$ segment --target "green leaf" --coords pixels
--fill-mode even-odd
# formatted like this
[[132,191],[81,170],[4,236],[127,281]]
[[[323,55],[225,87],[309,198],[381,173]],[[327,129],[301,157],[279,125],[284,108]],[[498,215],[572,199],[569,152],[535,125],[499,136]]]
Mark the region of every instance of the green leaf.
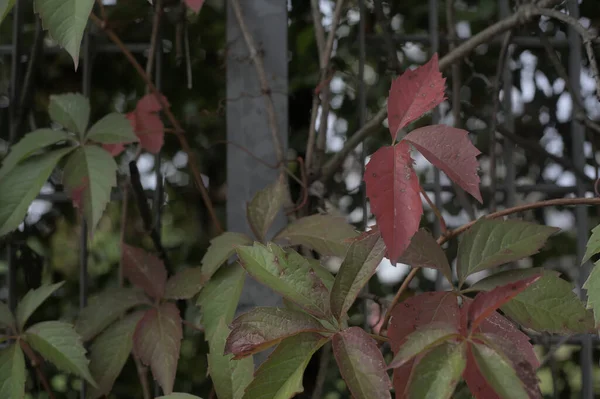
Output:
[[116,177],[117,165],[112,156],[105,150],[95,145],[87,145],[77,149],[67,160],[63,177],[65,186],[76,206],[81,205],[91,233],[95,228],[103,213],[109,200],[112,187],[116,186]]
[[457,272],[459,279],[459,286],[463,284],[467,276],[476,272],[521,259],[537,253],[551,235],[560,229],[516,220],[490,220],[482,218],[473,225],[464,235],[459,244],[457,260]]
[[[79,133],[80,137],[83,137],[87,129],[90,115],[90,104],[88,98],[79,93],[67,93],[58,95],[51,95],[48,111],[51,119],[73,133]],[[42,2],[61,1],[86,1],[90,0],[42,0]],[[35,0],[36,5],[41,0]],[[66,4],[62,4],[64,10]]]
[[328,290],[331,291],[335,280],[335,278],[331,272],[326,268],[322,265],[320,261],[315,259],[304,258],[309,262],[310,266],[315,273],[321,280]]
[[139,141],[138,137],[134,134],[133,128],[130,122],[123,114],[117,113],[110,113],[94,124],[89,130],[86,135],[86,139],[103,144],[107,144],[130,143]]
[[456,326],[446,323],[429,323],[409,334],[389,365],[388,368],[396,368],[401,366],[419,354],[432,348],[440,345],[458,333]]
[[417,364],[412,374],[408,389],[411,398],[442,399],[450,398],[456,387],[466,366],[466,344],[446,342],[441,345],[434,348],[426,354]]
[[25,393],[26,371],[24,356],[19,344],[18,342],[0,351],[0,398],[7,399],[22,399]]
[[243,399],[290,399],[296,394],[304,391],[302,383],[304,371],[314,353],[328,340],[315,333],[302,333],[283,340],[264,363],[256,371],[254,380],[247,387]]
[[121,372],[132,350],[133,344],[133,335],[137,325],[143,315],[143,312],[135,312],[118,321],[103,332],[95,339],[90,349],[90,372],[99,387],[88,390],[87,399],[95,399],[104,395],[108,395],[112,389],[115,381]]
[[400,257],[398,261],[409,265],[413,267],[423,267],[436,269],[440,270],[450,283],[452,283],[452,272],[446,256],[442,248],[428,231],[424,229],[421,229],[414,234],[408,247]]
[[386,247],[383,240],[379,234],[375,235],[369,235],[362,239],[353,241],[348,250],[345,258],[336,276],[330,296],[332,314],[339,320],[345,315],[354,302],[361,289],[367,284],[381,262],[386,252]]
[[0,237],[16,229],[23,220],[31,203],[40,192],[41,188],[48,179],[55,167],[62,158],[75,148],[65,148],[29,158],[16,166],[0,180]]
[[509,360],[491,348],[485,345],[476,343],[471,343],[472,353],[479,370],[487,382],[502,399],[529,399],[527,392],[515,369],[511,365]]
[[208,366],[208,370],[215,389],[218,399],[241,399],[244,394],[244,390],[253,379],[254,365],[252,356],[247,357],[239,360],[234,360],[232,355],[224,354],[226,339],[230,331],[223,317],[216,323],[215,333],[209,341]]
[[246,275],[245,270],[237,264],[231,264],[220,269],[206,285],[199,294],[196,305],[202,307],[202,321],[205,331],[205,336],[209,341],[218,327],[219,318],[223,317],[226,324],[231,323],[233,319],[243,287]]
[[592,309],[594,314],[595,324],[597,328],[600,324],[600,260],[593,267],[588,278],[582,287],[587,290],[587,309]]
[[[202,398],[192,395],[185,393],[172,393],[172,394],[164,396],[157,397],[154,399],[202,399]],[[221,399],[221,397],[218,398]]]
[[88,19],[94,4],[94,0],[34,0],[34,10],[41,18],[44,29],[48,30],[51,37],[70,54],[73,59],[76,71],[78,66],[80,47],[81,43]]
[[327,215],[314,215],[301,218],[292,223],[278,233],[274,240],[283,239],[287,240],[292,245],[303,245],[310,248],[323,255],[331,255],[343,257],[345,255],[350,243],[348,239],[354,238],[359,235],[350,224],[347,223],[344,218]]
[[279,178],[277,181],[264,189],[257,192],[251,201],[247,206],[247,217],[252,229],[255,233],[259,241],[264,241],[269,228],[283,205],[285,195],[284,186]]
[[235,252],[236,246],[252,244],[252,240],[247,236],[245,234],[232,232],[226,232],[210,240],[210,245],[201,262],[203,275],[206,282],[217,271],[219,267],[229,259]]
[[111,288],[100,294],[90,298],[88,305],[81,311],[75,325],[75,329],[81,336],[84,341],[88,341],[102,331],[127,311],[135,306],[144,305],[150,305],[151,303],[141,290],[133,288]]
[[27,330],[24,337],[25,341],[45,359],[51,362],[59,369],[63,371],[72,373],[83,378],[96,388],[97,386],[88,368],[89,362],[85,355],[86,351],[83,345],[80,337],[76,332],[71,324],[57,321],[46,321],[34,325]]
[[391,385],[390,380],[385,370],[385,363],[382,354],[374,340],[362,329],[358,327],[352,327],[333,335],[333,352],[342,376],[355,399],[368,399],[391,398],[390,391]]
[[547,274],[554,274],[558,277],[558,272],[544,269],[543,267],[534,267],[536,268],[518,269],[506,270],[486,277],[480,280],[467,289],[462,290],[462,293],[478,291],[489,291],[495,288],[506,285],[540,274],[544,275]]
[[271,242],[266,246],[256,242],[253,246],[241,246],[236,249],[241,264],[253,278],[304,308],[307,312],[320,318],[328,318],[330,314],[329,293],[324,284],[317,276],[306,259],[293,250],[286,251]]
[[17,0],[0,0],[0,26],[2,22],[10,12],[12,8],[13,8],[16,1]]
[[4,302],[0,302],[0,327],[4,326],[9,328],[16,332],[16,322],[14,317],[13,314],[9,308]]
[[235,319],[231,325],[231,332],[227,338],[225,354],[234,354],[234,359],[239,359],[266,349],[276,344],[285,338],[304,332],[323,332],[327,331],[319,321],[304,312],[276,307],[257,307],[248,312],[241,315]]
[[181,341],[183,337],[181,316],[178,309],[174,303],[168,302],[147,311],[137,325],[133,340],[134,350],[144,365],[150,366],[153,376],[166,394],[172,394],[180,353]]
[[546,274],[506,304],[501,307],[502,311],[521,325],[539,332],[560,333],[568,334],[573,333],[586,333],[593,329],[594,324],[591,312],[587,311],[581,301],[573,291],[573,285],[554,274]]
[[586,250],[583,258],[580,264],[583,264],[589,260],[592,256],[600,252],[600,224],[592,230],[592,234],[586,245]]
[[205,282],[204,276],[201,268],[187,268],[180,271],[169,279],[166,284],[165,293],[165,298],[170,299],[190,299],[201,290]]
[[64,281],[51,285],[45,285],[33,290],[29,291],[18,304],[15,312],[16,316],[17,324],[19,330],[22,330],[30,316],[44,301],[64,284]]
[[0,168],[0,180],[10,172],[18,163],[40,150],[48,146],[64,141],[69,140],[70,136],[67,132],[48,129],[38,129],[27,134],[19,141],[10,147],[10,151],[6,157],[2,160],[2,168]]

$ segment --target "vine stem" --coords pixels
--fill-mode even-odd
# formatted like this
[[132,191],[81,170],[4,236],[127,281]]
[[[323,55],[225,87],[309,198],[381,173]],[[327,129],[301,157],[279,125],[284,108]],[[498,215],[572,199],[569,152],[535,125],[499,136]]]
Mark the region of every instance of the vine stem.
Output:
[[[530,210],[535,209],[553,206],[597,205],[600,205],[600,198],[563,198],[541,201],[517,206],[509,208],[486,215],[484,218],[489,219],[494,219]],[[381,329],[383,334],[384,330],[387,334],[387,328],[393,308],[397,305],[402,295],[407,288],[409,284],[418,272],[419,268],[413,268],[407,276],[391,302],[386,312]],[[439,237],[437,243],[441,245],[453,238],[464,232],[474,225],[478,221],[476,220],[468,223]]]
[[170,109],[168,102],[161,94],[144,70],[116,33],[108,26],[108,23],[92,13],[90,16],[91,21],[98,26],[119,49],[138,73],[155,96],[161,105],[166,116],[175,129],[174,133],[178,139],[183,150],[188,156],[188,163],[192,173],[195,182],[215,227],[219,234],[224,231],[217,216],[207,190],[203,182],[201,174],[197,166],[196,157],[185,136],[185,132],[181,125]]
[[49,384],[48,380],[43,372],[40,367],[41,361],[29,345],[23,340],[19,339],[18,341],[20,346],[30,360],[33,367],[34,367],[37,376],[44,388],[48,395],[50,399],[57,399],[53,392]]

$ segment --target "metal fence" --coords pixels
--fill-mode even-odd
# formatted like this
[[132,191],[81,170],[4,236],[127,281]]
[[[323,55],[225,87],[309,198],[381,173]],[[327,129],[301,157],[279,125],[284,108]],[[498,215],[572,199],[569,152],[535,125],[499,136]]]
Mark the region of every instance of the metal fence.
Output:
[[[11,56],[10,106],[9,110],[11,131],[9,139],[11,143],[16,142],[22,132],[18,124],[21,88],[24,81],[23,59],[27,60],[27,52],[22,43],[24,5],[18,0],[13,10],[12,45],[0,45],[0,56]],[[516,192],[539,192],[551,197],[569,195],[584,196],[590,187],[578,175],[575,185],[567,187],[550,184],[517,185],[514,158],[514,143],[505,138],[502,154],[506,170],[506,175],[502,184],[481,188],[484,192],[494,189],[505,193],[502,205],[507,207],[515,205]],[[599,339],[590,335],[578,335],[565,338],[546,336],[536,339],[537,343],[543,345],[550,351],[565,343],[581,345],[580,355],[582,398],[589,399],[594,398],[594,383],[592,374],[594,363],[592,352]],[[406,42],[420,43],[428,46],[430,54],[439,51],[440,41],[445,42],[453,39],[445,36],[439,29],[440,8],[443,3],[438,0],[428,0],[429,34],[393,35],[396,45]],[[113,45],[95,45],[93,35],[85,34],[81,53],[83,58],[79,68],[83,69],[81,89],[84,95],[89,96],[92,83],[94,57],[104,54],[117,53],[118,49]],[[568,37],[564,39],[550,39],[553,46],[562,48],[569,47],[568,70],[572,86],[578,91],[582,60],[581,39],[575,31],[569,28]],[[80,235],[80,245],[79,306],[85,307],[88,296],[88,275],[87,268],[88,250],[87,233],[84,225]],[[572,162],[577,169],[583,170],[585,165],[584,153],[585,135],[584,127],[573,118],[570,126],[572,139]],[[577,244],[577,259],[582,259],[589,231],[588,213],[584,205],[575,209]],[[8,269],[6,284],[8,288],[8,303],[13,310],[16,304],[15,289],[16,284],[15,247],[9,243],[6,254]],[[436,169],[433,181],[424,183],[425,190],[434,192],[434,203],[440,206],[442,202],[442,193],[454,190],[452,186],[441,186],[439,173]],[[160,174],[160,154],[156,159],[157,187],[154,193],[155,224],[160,223],[160,213],[163,190]],[[383,37],[366,37],[365,24],[361,22],[359,41],[359,74],[362,78],[366,59],[365,40],[383,40]],[[359,79],[358,101],[359,107],[358,111],[359,127],[365,123],[366,111],[366,96],[363,79]],[[154,81],[159,91],[161,87],[162,52],[159,45],[155,56],[156,63]],[[537,37],[512,37],[512,42],[529,47],[542,47]],[[506,67],[503,77],[503,92],[510,92],[513,85],[511,74]],[[499,17],[510,15],[509,0],[498,0]],[[138,54],[146,52],[150,48],[149,44],[136,43],[127,45],[131,51]],[[570,15],[579,17],[579,5],[577,0],[566,0]],[[39,196],[39,198],[55,202],[67,201],[67,197],[60,193]],[[504,127],[510,131],[514,131],[514,121],[510,112],[505,112]],[[579,289],[587,277],[587,268],[581,268],[577,281]],[[512,110],[511,95],[505,95],[501,106],[506,110]],[[365,11],[365,0],[358,0],[362,22]],[[549,362],[554,382],[556,379],[556,368],[551,357]],[[62,50],[53,47],[43,49],[46,54]],[[554,398],[560,397],[559,388],[554,384]],[[489,45],[496,46],[502,41],[498,38]],[[85,388],[80,397],[85,398]]]

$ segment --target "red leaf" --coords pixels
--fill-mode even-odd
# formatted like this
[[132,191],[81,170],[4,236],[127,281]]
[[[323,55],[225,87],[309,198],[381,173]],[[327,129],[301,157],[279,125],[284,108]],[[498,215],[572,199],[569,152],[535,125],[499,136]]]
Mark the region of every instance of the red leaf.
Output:
[[497,287],[487,292],[480,292],[474,299],[468,308],[468,321],[473,330],[485,319],[503,305],[508,302],[540,278],[542,274],[538,274],[519,281],[502,286]]
[[447,174],[449,178],[482,203],[482,199],[479,187],[480,179],[477,173],[478,163],[476,157],[481,153],[469,140],[467,131],[444,125],[433,125],[413,130],[403,140],[411,143],[426,158],[435,166]]
[[366,185],[367,194],[371,203],[371,209],[376,218],[380,230],[387,249],[389,259],[394,264],[410,243],[410,239],[418,229],[421,217],[423,212],[418,178],[412,167],[413,162],[410,156],[408,144],[402,142],[392,147],[382,147],[375,152],[366,167],[364,178]]
[[[429,292],[414,296],[397,305],[392,312],[389,324],[388,335],[392,351],[396,354],[401,346],[403,345],[407,336],[419,327],[434,322],[445,322],[455,326],[458,328],[459,312],[456,296],[449,292]],[[411,372],[417,360],[413,360],[394,370],[393,381],[396,393],[396,399],[406,399],[408,394],[407,388]]]
[[[134,130],[140,141],[141,147],[154,154],[159,152],[164,142],[164,126],[158,113],[163,107],[155,94],[147,94],[139,100],[134,111],[126,115],[130,121]],[[163,95],[163,100],[167,101]]]
[[205,0],[185,0],[185,3],[188,7],[189,8],[196,13],[199,13],[203,5]]
[[102,144],[102,147],[114,157],[118,155],[125,150],[125,145],[122,143],[118,143],[116,144]]
[[71,198],[73,202],[73,206],[81,210],[83,209],[82,202],[82,196],[85,190],[89,185],[89,176],[84,176],[81,181],[80,184],[72,188],[68,192],[68,194]]
[[140,248],[133,247],[123,243],[122,253],[123,263],[123,272],[132,284],[141,288],[150,296],[156,298],[162,298],[164,295],[167,276],[167,272],[162,260]]
[[418,118],[441,103],[445,98],[445,80],[439,70],[437,53],[433,55],[430,61],[414,70],[408,70],[400,76],[392,83],[387,104],[388,112],[388,122],[392,140],[395,140],[399,130]]

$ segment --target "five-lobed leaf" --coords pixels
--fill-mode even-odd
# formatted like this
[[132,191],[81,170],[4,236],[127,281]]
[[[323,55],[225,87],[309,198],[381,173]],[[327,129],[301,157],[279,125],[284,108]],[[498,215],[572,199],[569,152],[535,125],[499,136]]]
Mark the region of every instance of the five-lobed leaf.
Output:
[[366,185],[366,192],[371,204],[371,209],[376,218],[379,229],[386,245],[388,257],[393,265],[409,245],[413,235],[417,232],[423,210],[420,195],[420,187],[418,178],[412,166],[413,162],[407,142],[402,142],[394,146],[379,148],[372,156],[365,169],[364,178]]
[[469,140],[467,131],[444,125],[434,125],[412,130],[403,140],[408,141],[428,160],[435,166],[446,174],[452,180],[481,203],[483,203],[479,187],[480,179],[477,171],[478,167],[477,156],[482,154]]
[[16,229],[23,220],[31,203],[40,192],[41,188],[45,184],[55,167],[61,159],[75,148],[66,148],[49,152],[38,156],[32,157],[18,164],[0,180],[0,237]]
[[407,264],[413,267],[425,267],[440,270],[450,283],[452,283],[452,272],[446,256],[442,248],[428,231],[424,229],[419,229],[412,237],[409,245],[397,261]]
[[317,333],[302,333],[283,340],[264,363],[257,370],[254,378],[246,389],[243,399],[289,399],[304,391],[302,383],[304,371],[314,353],[324,345],[327,339]]
[[353,241],[349,248],[336,277],[331,291],[330,298],[332,313],[338,320],[346,314],[348,310],[354,302],[361,289],[367,284],[381,262],[386,252],[386,247],[380,235],[369,235],[362,239]]
[[19,344],[15,343],[5,348],[0,351],[0,398],[7,399],[22,399],[25,394],[26,370],[24,355]]
[[147,311],[137,325],[133,338],[134,351],[143,363],[151,368],[154,378],[166,394],[172,393],[180,354],[181,341],[183,337],[181,316],[175,304],[168,302]]
[[181,270],[169,279],[166,284],[164,297],[168,299],[190,299],[200,291],[205,282],[205,279],[201,268],[186,268]]
[[126,278],[134,285],[142,289],[150,296],[158,299],[164,296],[167,277],[167,272],[165,267],[163,261],[156,256],[142,249],[125,244],[123,244],[122,249],[123,273]]
[[592,234],[588,241],[586,245],[586,250],[583,258],[582,259],[581,264],[583,264],[589,260],[590,260],[592,256],[600,252],[600,224],[592,230]]
[[333,352],[342,376],[354,398],[359,399],[368,399],[391,398],[390,392],[391,384],[386,371],[386,366],[382,354],[374,340],[361,327],[351,327],[334,335],[332,341]]
[[36,289],[30,290],[22,299],[18,304],[15,313],[18,329],[22,330],[31,315],[43,302],[64,284],[64,281],[55,284],[42,286]]
[[324,256],[344,256],[349,246],[347,240],[358,236],[358,234],[352,226],[346,222],[345,218],[329,215],[323,215],[317,214],[298,219],[289,225],[277,234],[273,241],[281,239],[286,241],[293,245],[302,245],[312,249]]
[[279,178],[277,181],[264,189],[257,192],[247,206],[247,217],[251,227],[260,241],[264,241],[267,233],[270,227],[283,205],[285,196],[285,188]]
[[271,307],[257,307],[248,312],[241,315],[235,319],[231,325],[231,332],[227,338],[225,349],[225,354],[233,354],[235,359],[239,359],[266,349],[286,338],[304,332],[324,332],[328,331],[316,319],[304,312],[290,309]]
[[89,130],[86,135],[86,139],[103,144],[116,144],[137,142],[139,139],[134,133],[131,125],[128,119],[123,114],[117,113],[110,113],[95,123]]
[[[79,93],[64,93],[66,94],[51,95],[48,111],[51,119],[73,133],[78,133],[80,137],[83,137],[87,129],[90,115],[90,103],[88,98]],[[46,4],[51,2],[62,1],[60,0],[35,0],[36,8],[40,2]],[[83,4],[90,0],[61,0],[69,2],[78,2]],[[59,8],[63,11],[70,8],[65,3]],[[63,25],[68,28],[68,21],[62,20]],[[41,14],[42,22],[44,22],[44,16]]]
[[210,245],[201,262],[202,268],[202,273],[206,282],[218,270],[220,266],[228,260],[235,252],[236,246],[252,244],[252,239],[245,234],[233,232],[226,232],[210,240]]
[[390,133],[393,141],[395,140],[399,130],[421,117],[425,113],[431,110],[441,103],[445,98],[445,80],[439,70],[437,53],[435,53],[431,59],[425,64],[413,70],[408,70],[392,82],[387,105],[388,113],[388,121]]
[[97,386],[88,368],[89,361],[86,357],[86,351],[79,336],[71,324],[58,321],[46,321],[34,325],[26,331],[24,337],[25,341],[45,359],[51,362],[59,369],[63,371],[72,373],[83,378],[96,388]]
[[487,269],[527,257],[537,253],[551,235],[557,232],[557,228],[535,224],[517,220],[491,220],[483,218],[478,221],[465,233],[459,244],[457,259],[457,272],[459,279],[459,285],[463,284],[467,276],[476,272]]

